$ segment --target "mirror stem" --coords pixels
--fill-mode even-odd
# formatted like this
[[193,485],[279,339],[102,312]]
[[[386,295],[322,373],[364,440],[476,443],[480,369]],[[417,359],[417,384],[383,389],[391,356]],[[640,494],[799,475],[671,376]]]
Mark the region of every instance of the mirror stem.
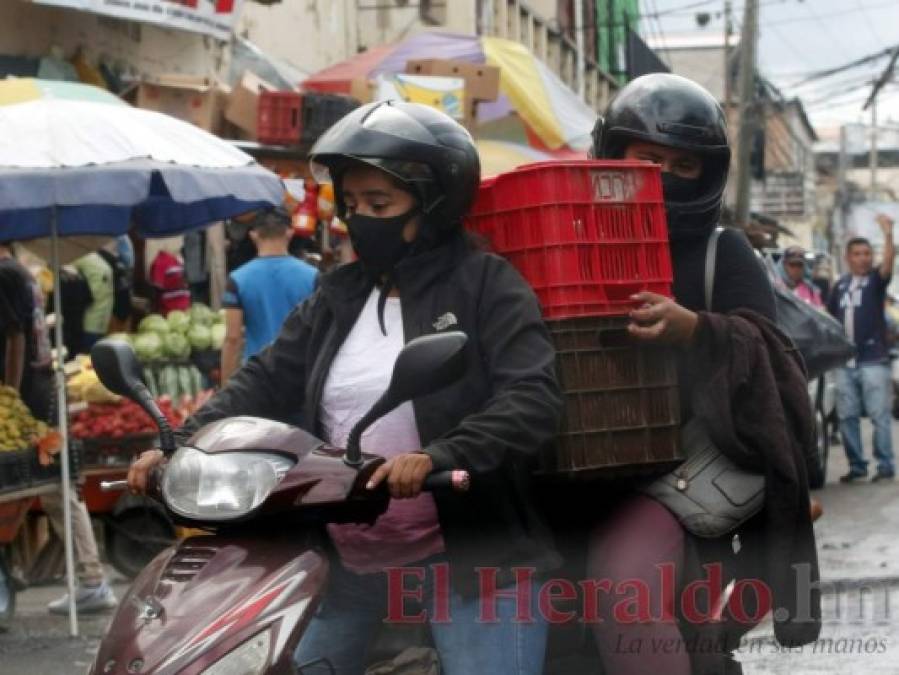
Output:
[[353,467],[358,467],[362,465],[361,448],[360,444],[361,438],[361,430],[356,434],[356,428],[354,428],[349,437],[343,459],[346,464]]
[[138,396],[138,403],[156,423],[159,429],[160,444],[160,448],[166,456],[170,456],[176,451],[176,445],[173,431],[165,416],[161,411],[146,386],[141,381],[135,389]]

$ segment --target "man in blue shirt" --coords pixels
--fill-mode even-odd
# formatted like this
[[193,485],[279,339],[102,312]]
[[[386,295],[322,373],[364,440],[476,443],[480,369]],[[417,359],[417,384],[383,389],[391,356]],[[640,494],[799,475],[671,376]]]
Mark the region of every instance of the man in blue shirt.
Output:
[[249,234],[257,249],[258,257],[242,265],[230,274],[224,296],[226,334],[221,357],[221,381],[223,385],[244,361],[260,351],[275,339],[290,311],[312,293],[316,286],[318,271],[312,266],[289,255],[288,245],[292,236],[291,222],[287,213],[280,209],[259,213],[251,225]]
[[886,290],[892,275],[895,254],[893,240],[893,220],[880,213],[876,219],[884,234],[883,260],[877,269],[873,264],[873,252],[870,242],[862,237],[849,240],[846,249],[846,259],[850,272],[836,283],[828,302],[828,311],[843,324],[847,334],[856,344],[857,356],[837,373],[837,408],[842,438],[851,470],[839,480],[846,483],[867,477],[867,467],[860,432],[861,411],[866,411],[874,426],[874,456],[879,464],[873,482],[893,479],[895,472],[891,433],[892,383],[885,314]]

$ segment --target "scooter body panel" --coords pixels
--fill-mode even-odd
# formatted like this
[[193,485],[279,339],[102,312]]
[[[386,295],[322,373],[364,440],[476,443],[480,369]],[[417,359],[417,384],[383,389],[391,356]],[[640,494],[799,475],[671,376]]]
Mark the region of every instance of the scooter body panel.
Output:
[[245,641],[263,631],[271,630],[269,660],[265,672],[275,675],[292,673],[292,655],[300,635],[317,607],[327,583],[328,558],[300,533],[292,537],[204,536],[190,538],[158,555],[138,576],[122,601],[98,652],[91,675],[107,675],[136,673],[158,675],[197,675]]

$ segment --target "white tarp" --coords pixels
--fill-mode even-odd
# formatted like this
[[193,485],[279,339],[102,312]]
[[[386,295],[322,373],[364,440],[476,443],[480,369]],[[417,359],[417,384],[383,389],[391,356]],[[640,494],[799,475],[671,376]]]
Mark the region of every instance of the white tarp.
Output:
[[171,28],[208,34],[222,40],[229,40],[240,13],[244,0],[31,0],[37,4],[48,5],[83,10],[127,20],[152,23]]

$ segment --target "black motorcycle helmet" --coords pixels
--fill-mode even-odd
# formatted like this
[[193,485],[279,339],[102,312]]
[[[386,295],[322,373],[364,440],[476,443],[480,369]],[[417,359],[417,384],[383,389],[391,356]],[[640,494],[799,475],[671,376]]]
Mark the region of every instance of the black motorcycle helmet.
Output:
[[592,155],[597,158],[621,158],[631,141],[643,141],[690,151],[700,156],[704,163],[697,197],[685,202],[665,201],[671,239],[684,238],[709,233],[718,223],[731,155],[727,135],[727,124],[723,110],[709,92],[691,80],[669,73],[655,73],[636,78],[619,91],[594,127]]
[[364,163],[380,169],[402,182],[417,196],[424,219],[419,239],[426,244],[434,245],[462,227],[462,219],[472,204],[480,182],[480,162],[472,137],[464,127],[442,112],[424,105],[399,101],[369,103],[348,114],[331,127],[314,145],[309,155],[314,177],[320,182],[332,182],[334,186],[336,211],[342,220],[346,212],[341,193],[341,177],[343,172],[355,163]]

